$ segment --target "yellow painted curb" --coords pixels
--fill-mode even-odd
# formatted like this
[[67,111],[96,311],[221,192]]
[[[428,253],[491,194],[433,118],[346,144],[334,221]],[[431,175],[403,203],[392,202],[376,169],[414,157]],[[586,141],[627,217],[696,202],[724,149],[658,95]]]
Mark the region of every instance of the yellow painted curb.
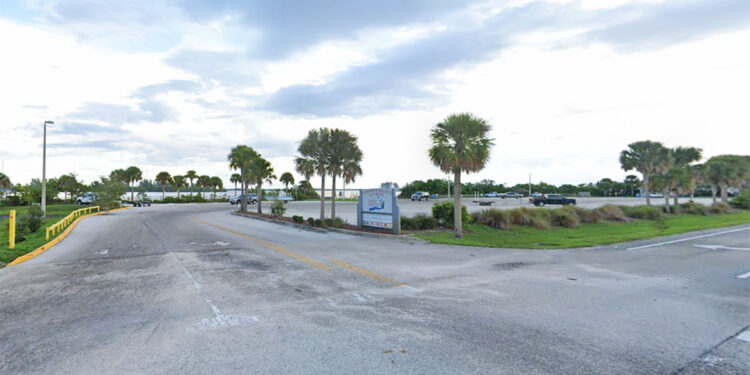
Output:
[[[81,220],[88,217],[100,215],[106,213],[105,211],[91,214],[79,217],[68,226],[68,228],[55,238],[31,252],[16,258],[12,262],[7,265],[8,267],[22,263],[27,261],[41,254],[54,246],[64,239],[72,230],[77,224]],[[118,209],[114,209],[107,212],[113,212],[126,209],[133,208],[131,207],[123,207]]]

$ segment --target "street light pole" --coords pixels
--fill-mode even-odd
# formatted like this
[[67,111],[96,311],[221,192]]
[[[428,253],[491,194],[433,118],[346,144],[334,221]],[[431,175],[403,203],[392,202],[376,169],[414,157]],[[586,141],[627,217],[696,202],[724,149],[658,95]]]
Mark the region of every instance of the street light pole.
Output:
[[47,124],[54,124],[54,121],[44,121],[43,140],[43,160],[42,183],[41,209],[43,215],[46,216],[46,130]]
[[532,173],[529,173],[529,182],[528,186],[529,196],[530,198],[532,193],[531,190],[531,185]]

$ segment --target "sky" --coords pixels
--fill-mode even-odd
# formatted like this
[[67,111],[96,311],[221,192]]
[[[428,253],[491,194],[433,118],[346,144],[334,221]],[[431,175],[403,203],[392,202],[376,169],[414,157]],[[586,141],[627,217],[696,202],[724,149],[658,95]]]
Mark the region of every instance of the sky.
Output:
[[617,155],[631,142],[648,139],[669,145],[702,147],[705,158],[720,154],[747,154],[750,131],[750,0],[524,0],[502,1],[420,0],[231,1],[169,0],[96,1],[92,0],[3,0],[0,6],[0,128],[2,170],[15,184],[41,177],[43,121],[54,121],[47,132],[47,177],[73,172],[88,183],[118,167],[139,166],[148,180],[164,169],[174,175],[193,169],[202,174],[222,177],[229,186],[227,154],[235,144],[248,144],[272,162],[277,175],[293,170],[297,147],[310,129],[324,127],[345,129],[357,136],[363,153],[362,174],[352,186],[368,189],[388,180],[402,184],[416,179],[449,178],[429,161],[430,129],[451,113],[470,112],[489,121],[494,144],[487,167],[462,179],[512,184],[533,180],[556,184],[594,182],[605,177],[621,180],[629,173],[621,170]]

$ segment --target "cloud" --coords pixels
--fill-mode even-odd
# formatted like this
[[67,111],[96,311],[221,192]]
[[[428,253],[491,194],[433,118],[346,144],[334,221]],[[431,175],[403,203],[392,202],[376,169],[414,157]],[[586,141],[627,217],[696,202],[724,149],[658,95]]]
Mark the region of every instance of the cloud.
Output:
[[181,92],[194,93],[204,91],[205,88],[203,84],[197,81],[189,80],[168,80],[170,81],[146,86],[139,88],[133,96],[141,98],[151,98],[160,94],[171,92]]
[[83,136],[98,135],[102,134],[107,135],[120,135],[128,133],[121,128],[110,126],[105,126],[91,123],[73,122],[63,122],[50,127],[49,131],[52,133],[56,133],[74,136]]
[[172,53],[165,61],[169,65],[194,74],[201,78],[205,82],[212,82],[228,87],[245,87],[254,85],[260,83],[259,65],[248,58],[245,54],[240,52],[199,50],[189,49],[181,49]]
[[137,110],[127,105],[92,102],[86,103],[82,108],[75,112],[65,117],[75,119],[86,121],[99,121],[115,125],[119,125],[144,121],[148,121],[157,123],[176,120],[178,113],[170,107],[157,100],[148,99],[139,102]]

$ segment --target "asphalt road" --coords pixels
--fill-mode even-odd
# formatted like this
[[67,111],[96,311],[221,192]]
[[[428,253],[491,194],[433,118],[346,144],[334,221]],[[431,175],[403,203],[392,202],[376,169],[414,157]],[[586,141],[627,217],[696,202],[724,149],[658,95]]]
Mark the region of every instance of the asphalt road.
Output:
[[84,219],[62,243],[29,262],[0,270],[0,373],[5,374],[162,374],[248,373],[353,374],[411,373],[428,374],[745,374],[750,373],[750,226],[721,229],[659,239],[581,250],[508,250],[432,245],[411,238],[380,238],[308,231],[230,215],[231,207],[223,204],[149,206]]
[[[478,198],[464,197],[463,202],[469,213],[478,212],[489,208],[510,209],[522,207],[535,207],[528,200],[528,198],[514,199],[488,198]],[[589,208],[596,208],[608,204],[624,205],[628,206],[645,205],[645,199],[640,198],[620,197],[602,198],[598,197],[585,198],[576,198],[578,207]],[[310,217],[318,218],[320,214],[320,201],[294,201],[287,204],[286,216],[299,215],[306,218]],[[413,201],[406,199],[400,199],[398,203],[402,217],[412,217],[418,214],[431,215],[432,206],[436,201]],[[336,202],[336,216],[341,218],[352,224],[356,224],[356,202],[348,201]],[[271,214],[271,202],[262,202],[261,206],[264,213]],[[694,198],[696,202],[708,205],[713,201],[709,198]],[[493,202],[492,206],[481,206],[473,201],[480,201]],[[326,201],[326,217],[330,217],[330,201]],[[653,198],[652,204],[664,204],[664,198],[657,199]],[[248,209],[256,213],[257,205],[250,205]],[[679,203],[688,201],[688,198],[680,198]],[[557,208],[561,206],[552,205],[545,208]]]

